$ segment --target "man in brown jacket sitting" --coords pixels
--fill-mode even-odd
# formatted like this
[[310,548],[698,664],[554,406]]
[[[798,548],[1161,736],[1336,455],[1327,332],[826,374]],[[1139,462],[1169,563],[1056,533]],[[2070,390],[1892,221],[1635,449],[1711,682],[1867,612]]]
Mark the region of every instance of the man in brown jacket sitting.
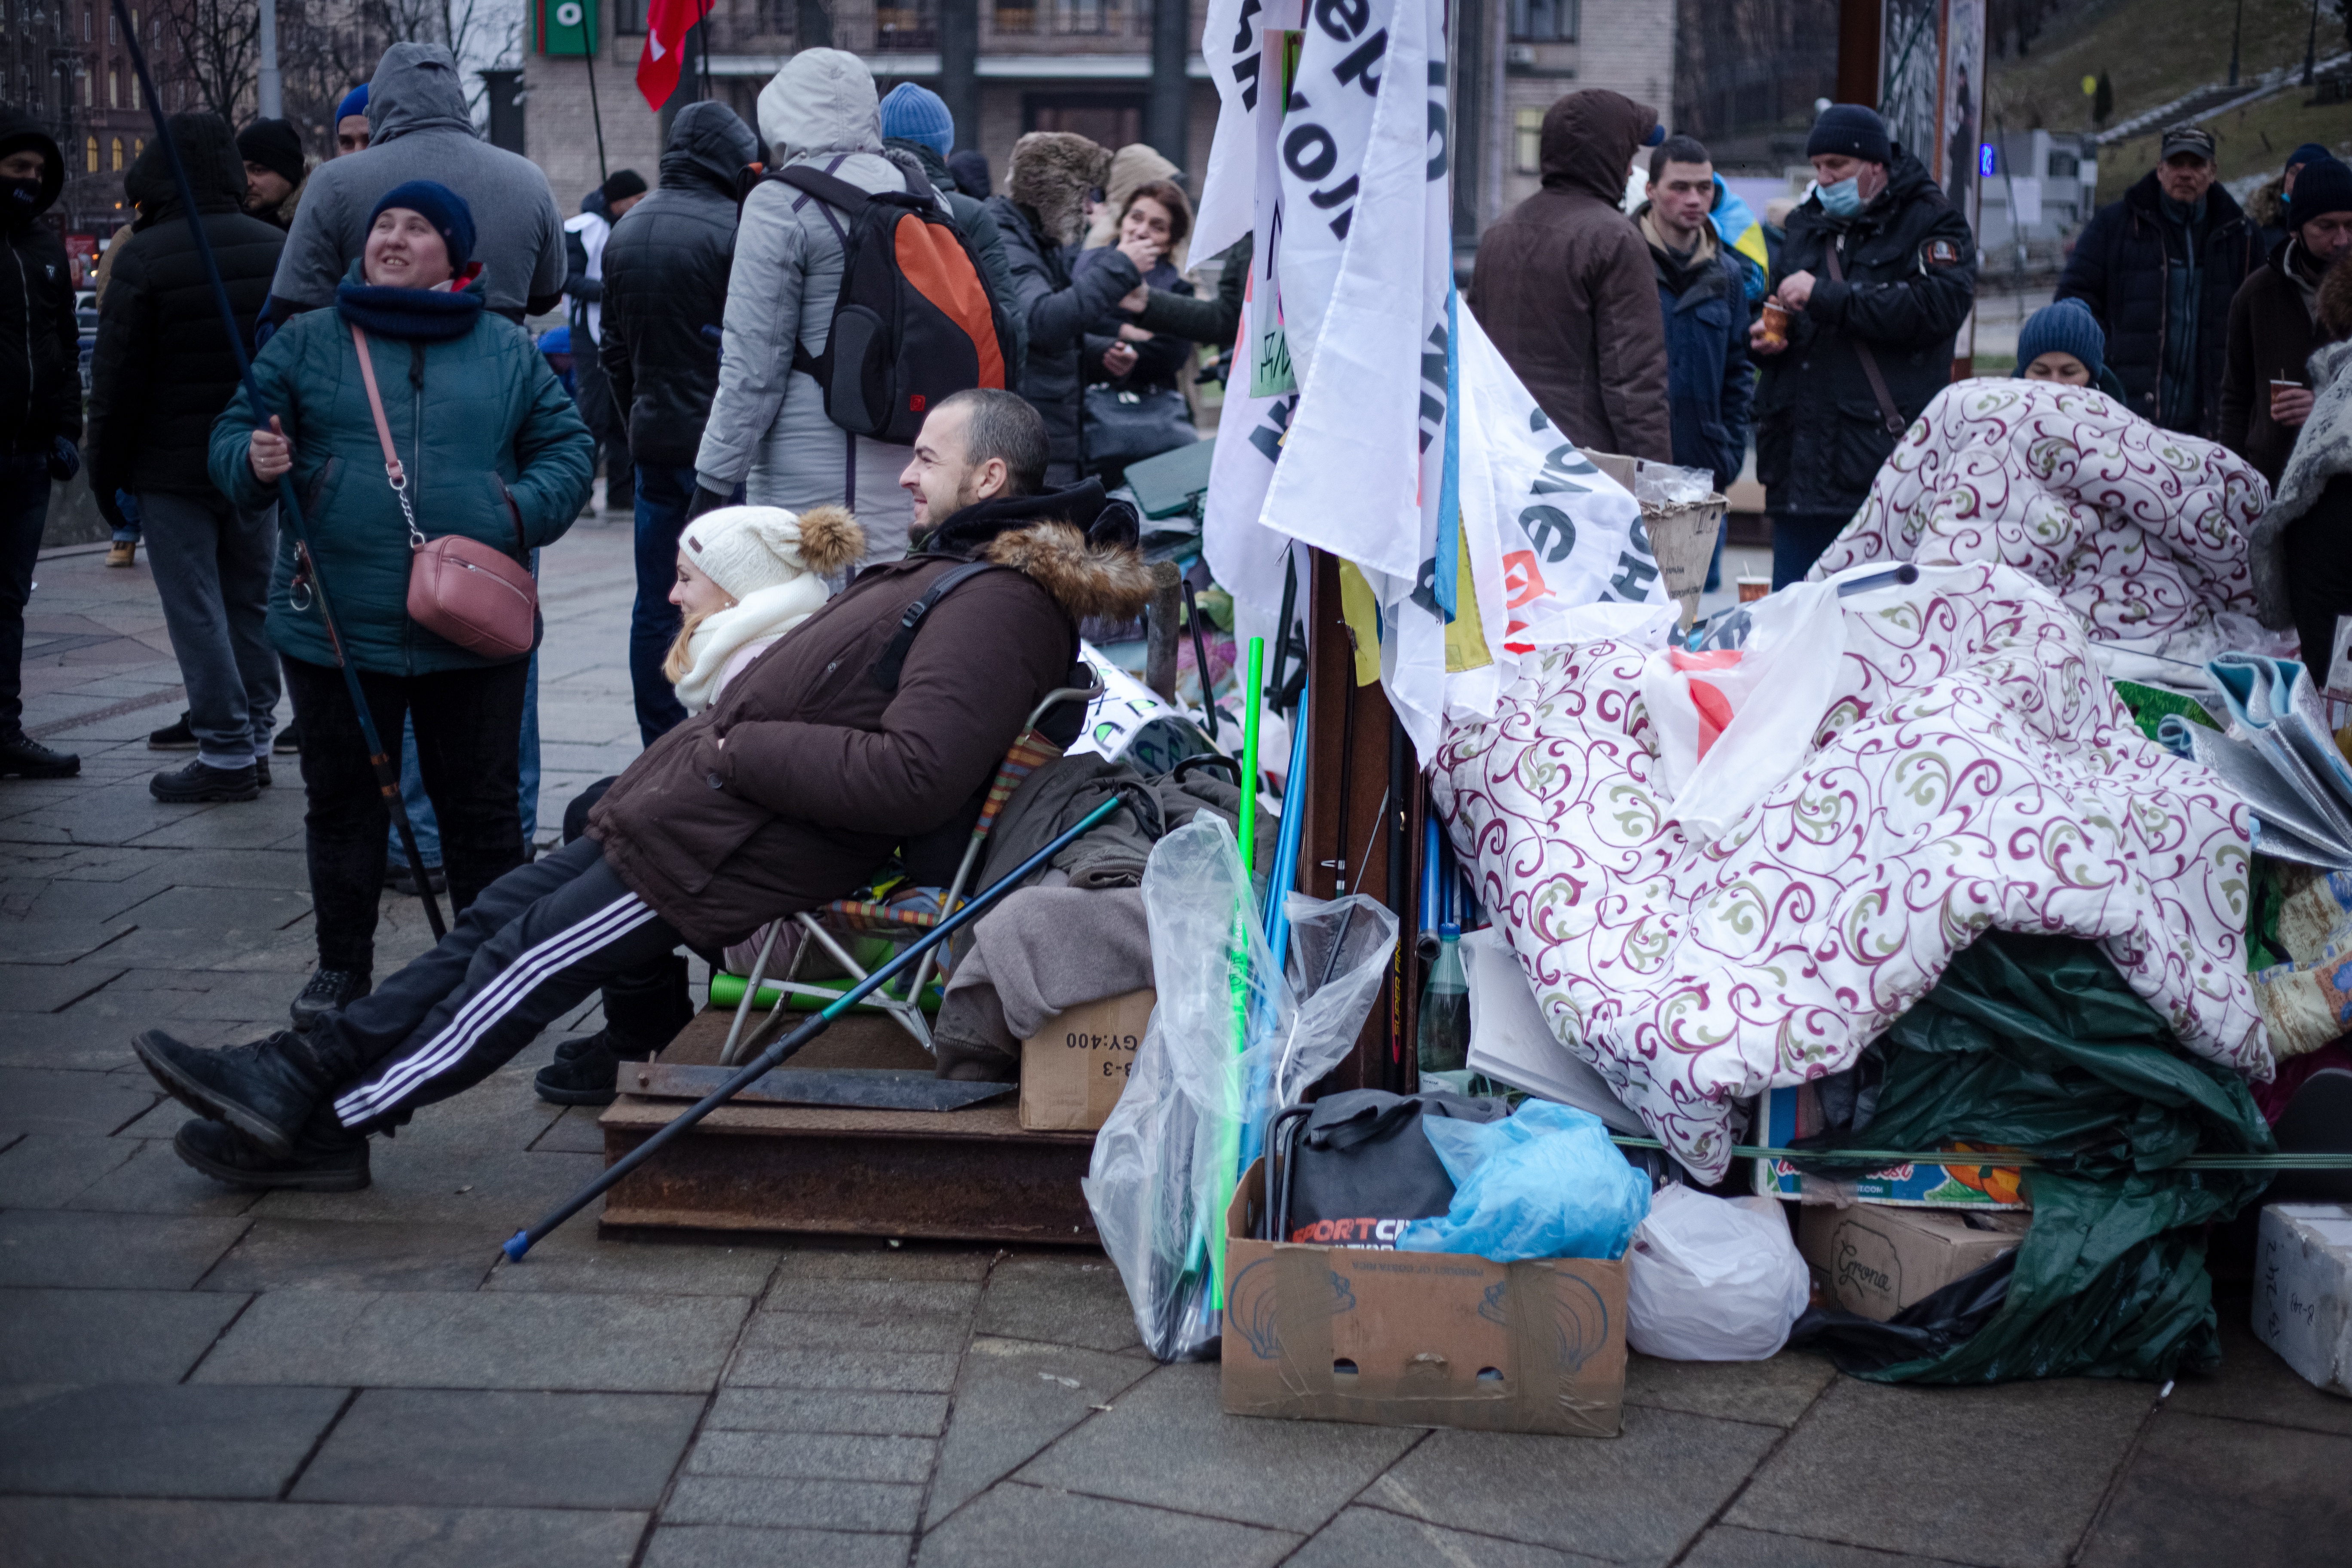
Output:
[[[620,776],[591,815],[586,837],[490,884],[437,946],[303,1036],[284,1031],[252,1044],[204,1051],[151,1029],[133,1044],[157,1081],[204,1118],[180,1129],[174,1149],[194,1167],[233,1186],[356,1190],[369,1182],[366,1135],[483,1080],[597,987],[656,967],[683,942],[707,952],[743,940],[770,921],[847,896],[900,847],[970,829],[1001,757],[1045,695],[1071,682],[1083,616],[1133,617],[1150,592],[1132,510],[1108,501],[1097,481],[1040,495],[1049,447],[1042,417],[1015,394],[985,389],[954,395],[929,414],[901,483],[914,494],[918,552],[870,569],[734,678],[714,706],[663,735]],[[966,563],[987,563],[933,597],[932,587]]]

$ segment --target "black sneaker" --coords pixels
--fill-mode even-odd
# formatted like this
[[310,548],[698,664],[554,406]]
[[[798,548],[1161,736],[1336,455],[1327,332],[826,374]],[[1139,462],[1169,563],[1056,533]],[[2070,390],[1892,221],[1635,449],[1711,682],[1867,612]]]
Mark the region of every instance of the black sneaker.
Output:
[[278,754],[298,754],[300,747],[299,722],[298,719],[277,732],[272,742],[272,752]]
[[321,968],[318,968],[289,1007],[289,1016],[297,1032],[308,1033],[320,1020],[341,1010],[352,1001],[369,994],[373,985],[370,973]]
[[159,802],[176,803],[239,802],[257,799],[260,787],[256,768],[250,763],[239,768],[216,768],[197,761],[178,769],[158,773],[151,779],[151,793]]
[[330,1113],[313,1117],[289,1153],[276,1156],[234,1127],[206,1120],[190,1121],[173,1138],[174,1151],[190,1166],[212,1179],[233,1187],[256,1190],[286,1189],[317,1192],[352,1192],[366,1188],[371,1183],[367,1138],[341,1129]]
[[[623,1058],[608,1028],[594,1035],[565,1040],[557,1047],[555,1059],[535,1076],[534,1089],[541,1100],[562,1105],[608,1105],[616,1099],[618,1068]],[[645,1060],[646,1053],[641,1048],[632,1053],[631,1059]]]
[[[419,897],[417,884],[404,856],[395,855],[388,858],[384,887],[406,898]],[[439,894],[446,891],[446,873],[441,866],[427,866],[425,870],[428,884],[433,893]]]
[[79,773],[79,754],[60,752],[40,744],[19,730],[12,736],[0,740],[0,778],[19,777],[30,779],[71,777]]
[[151,751],[179,752],[198,750],[199,743],[190,726],[191,711],[185,710],[173,723],[150,732],[146,746]]
[[283,1156],[292,1152],[304,1127],[325,1097],[326,1085],[316,1082],[299,1058],[307,1055],[297,1037],[282,1033],[246,1045],[206,1050],[186,1045],[158,1030],[147,1030],[134,1038],[134,1053],[163,1089],[203,1118],[229,1123],[274,1154]]

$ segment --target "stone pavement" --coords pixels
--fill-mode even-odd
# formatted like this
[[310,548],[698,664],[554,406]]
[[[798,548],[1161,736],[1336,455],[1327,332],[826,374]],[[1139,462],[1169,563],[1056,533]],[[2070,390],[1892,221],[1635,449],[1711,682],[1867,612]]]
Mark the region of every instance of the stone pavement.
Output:
[[[2352,1404],[2313,1392],[2247,1335],[2245,1293],[2224,1294],[2225,1368],[2174,1390],[2083,1380],[1965,1391],[1875,1387],[1798,1353],[1748,1366],[1633,1361],[1622,1436],[1606,1441],[1244,1420],[1219,1413],[1215,1366],[1156,1366],[1140,1353],[1116,1275],[1097,1255],[717,1237],[602,1239],[583,1218],[511,1267],[496,1246],[599,1167],[593,1118],[541,1104],[528,1086],[557,1032],[490,1081],[376,1146],[374,1187],[349,1196],[231,1194],[181,1166],[167,1142],[185,1113],[162,1098],[126,1048],[135,1028],[163,1022],[205,1044],[251,1037],[278,1025],[310,960],[299,792],[289,764],[260,802],[193,809],[152,802],[143,733],[176,714],[176,679],[146,571],[110,572],[89,552],[45,559],[34,604],[30,722],[85,757],[79,781],[0,784],[0,1561],[12,1564],[600,1564],[1247,1565],[1807,1565],[2343,1563],[2352,1502]],[[634,752],[622,639],[630,578],[625,530],[590,521],[544,557],[551,622],[541,681],[549,824],[571,793]],[[415,951],[422,916],[387,897],[385,958]]]

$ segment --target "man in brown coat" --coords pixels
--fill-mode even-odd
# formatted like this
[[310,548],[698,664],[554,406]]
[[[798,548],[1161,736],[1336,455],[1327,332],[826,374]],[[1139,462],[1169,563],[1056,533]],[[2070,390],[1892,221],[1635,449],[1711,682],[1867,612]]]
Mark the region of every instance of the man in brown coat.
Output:
[[2316,324],[2318,289],[2329,268],[2352,249],[2352,169],[2334,159],[2323,159],[2301,169],[2292,206],[2289,238],[2268,261],[2249,275],[2231,303],[2221,394],[2220,440],[2259,469],[2275,489],[2315,400],[2306,367],[2311,352],[2329,340]]
[[[1048,691],[1070,684],[1083,616],[1133,617],[1150,593],[1133,510],[1108,500],[1097,481],[1040,495],[1049,442],[1042,417],[1013,393],[980,389],[944,399],[925,423],[902,484],[916,496],[917,553],[871,568],[730,680],[716,704],[664,734],[618,778],[590,816],[587,837],[489,885],[439,945],[310,1030],[208,1052],[149,1030],[133,1046],[159,1083],[205,1118],[182,1127],[174,1146],[188,1164],[232,1186],[355,1190],[369,1181],[366,1134],[481,1081],[597,987],[659,966],[681,941],[706,952],[745,940],[766,922],[847,896],[902,845],[919,882],[928,849],[961,847],[1005,749]],[[934,597],[931,590],[967,562],[983,563]],[[1062,709],[1069,739],[1084,715]]]
[[1543,188],[1485,231],[1467,298],[1481,325],[1553,423],[1581,447],[1663,462],[1673,461],[1666,347],[1647,245],[1622,207],[1635,153],[1664,139],[1655,110],[1606,89],[1587,89],[1560,98],[1546,113],[1539,142]]

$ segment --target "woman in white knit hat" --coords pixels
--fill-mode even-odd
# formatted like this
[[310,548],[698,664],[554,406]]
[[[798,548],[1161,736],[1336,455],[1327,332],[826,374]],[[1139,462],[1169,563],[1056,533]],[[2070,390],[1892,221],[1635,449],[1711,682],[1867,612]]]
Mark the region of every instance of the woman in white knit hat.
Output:
[[677,581],[668,598],[685,613],[684,625],[662,667],[689,715],[715,701],[725,684],[781,637],[824,605],[832,590],[828,582],[861,561],[866,553],[865,531],[845,508],[825,505],[797,514],[782,508],[747,505],[716,509],[689,522],[680,536]]

